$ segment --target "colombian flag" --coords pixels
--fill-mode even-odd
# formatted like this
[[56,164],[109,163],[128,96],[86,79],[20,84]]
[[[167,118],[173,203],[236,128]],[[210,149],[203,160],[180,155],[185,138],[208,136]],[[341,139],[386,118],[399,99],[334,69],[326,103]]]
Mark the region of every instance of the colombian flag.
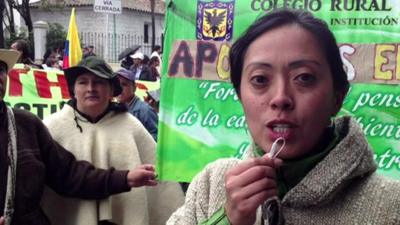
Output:
[[63,61],[63,69],[65,69],[77,65],[78,63],[82,58],[82,51],[79,38],[78,29],[76,24],[75,15],[75,8],[72,8],[72,10],[70,20],[67,37],[65,44],[65,47]]

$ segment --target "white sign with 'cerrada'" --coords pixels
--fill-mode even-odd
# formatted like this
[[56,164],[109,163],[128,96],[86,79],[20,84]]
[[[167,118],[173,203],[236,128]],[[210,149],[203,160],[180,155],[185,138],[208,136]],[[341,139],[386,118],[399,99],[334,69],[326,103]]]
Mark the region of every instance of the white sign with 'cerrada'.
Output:
[[94,7],[94,12],[108,13],[117,14],[121,14],[122,12],[122,7],[121,0],[95,0]]

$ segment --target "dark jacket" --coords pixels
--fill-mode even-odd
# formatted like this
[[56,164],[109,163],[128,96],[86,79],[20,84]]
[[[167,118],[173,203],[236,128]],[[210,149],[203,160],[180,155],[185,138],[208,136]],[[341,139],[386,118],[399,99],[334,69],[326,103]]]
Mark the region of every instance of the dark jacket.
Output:
[[[17,167],[14,214],[12,221],[12,225],[46,225],[50,224],[40,207],[40,202],[43,192],[44,186],[47,185],[58,193],[66,196],[90,199],[97,199],[106,197],[113,194],[129,191],[126,180],[127,171],[118,171],[112,168],[108,170],[95,169],[91,164],[85,161],[77,161],[73,155],[62,147],[52,139],[47,129],[37,117],[27,111],[19,110],[13,110],[15,118],[17,130]],[[7,125],[7,112],[3,102],[0,101],[0,166],[0,210],[3,213],[7,180],[6,176],[7,172],[7,159],[6,161],[8,132]]]
[[[156,81],[157,79],[152,73],[150,69],[147,65],[142,65],[140,75],[138,80],[151,81]],[[133,64],[130,68],[130,69],[136,76],[137,69]]]

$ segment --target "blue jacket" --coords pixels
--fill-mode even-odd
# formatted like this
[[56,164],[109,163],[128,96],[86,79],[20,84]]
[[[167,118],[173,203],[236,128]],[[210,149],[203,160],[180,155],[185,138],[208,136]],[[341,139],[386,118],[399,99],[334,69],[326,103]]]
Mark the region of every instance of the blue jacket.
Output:
[[156,141],[157,141],[158,123],[158,116],[151,106],[141,100],[136,96],[135,96],[131,104],[128,105],[128,111],[138,119],[144,126],[154,139]]

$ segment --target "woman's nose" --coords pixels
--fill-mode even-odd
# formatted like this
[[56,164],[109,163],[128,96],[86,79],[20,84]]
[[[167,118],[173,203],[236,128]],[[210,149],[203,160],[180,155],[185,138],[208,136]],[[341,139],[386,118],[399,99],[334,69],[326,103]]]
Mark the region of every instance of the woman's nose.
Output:
[[94,84],[95,83],[89,82],[88,85],[87,90],[91,92],[92,91],[95,89]]
[[271,108],[277,110],[289,110],[293,109],[294,105],[294,101],[289,86],[288,88],[286,84],[276,84],[276,86],[271,94],[274,96],[271,99],[270,104]]

